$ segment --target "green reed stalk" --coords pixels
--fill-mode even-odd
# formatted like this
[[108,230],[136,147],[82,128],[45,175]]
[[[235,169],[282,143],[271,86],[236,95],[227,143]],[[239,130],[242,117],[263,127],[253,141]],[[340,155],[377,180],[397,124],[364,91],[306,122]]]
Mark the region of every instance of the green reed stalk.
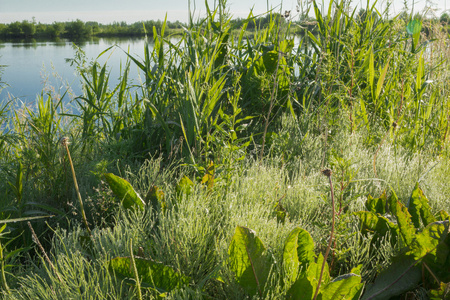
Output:
[[324,256],[320,274],[317,286],[313,300],[317,299],[318,293],[320,288],[324,270],[326,263],[331,247],[332,244],[335,227],[335,207],[334,194],[331,177],[332,172],[330,169],[326,169],[322,171],[322,174],[328,177],[330,186],[331,193],[332,207],[332,225],[330,235],[329,243]]
[[1,282],[1,286],[4,291],[9,294],[9,288],[6,280],[5,271],[5,263],[3,253],[3,247],[0,242],[0,262]]
[[140,283],[139,276],[136,265],[133,253],[132,243],[132,239],[130,239],[130,258],[131,266],[132,266],[135,278],[137,291],[138,297],[139,300],[142,300],[141,284]]
[[77,182],[76,176],[73,164],[68,146],[69,142],[67,137],[64,137],[61,142],[61,143],[66,150],[71,168],[72,173],[74,182],[74,184],[77,194],[81,211],[83,220],[87,230],[90,236],[92,236],[92,234],[88,224],[84,209],[83,203],[79,189]]

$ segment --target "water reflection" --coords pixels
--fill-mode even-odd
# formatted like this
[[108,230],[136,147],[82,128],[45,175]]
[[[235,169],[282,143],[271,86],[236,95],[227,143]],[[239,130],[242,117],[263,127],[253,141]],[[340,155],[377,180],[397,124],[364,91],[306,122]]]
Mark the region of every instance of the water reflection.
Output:
[[[75,68],[66,63],[66,59],[74,58],[75,54],[74,44],[81,48],[85,54],[88,61],[95,60],[103,51],[112,46],[116,45],[134,55],[143,57],[145,40],[137,38],[130,39],[122,38],[101,38],[96,37],[73,41],[66,39],[57,39],[50,41],[35,40],[31,39],[0,43],[0,65],[8,65],[3,70],[2,81],[11,85],[0,93],[0,101],[5,99],[10,92],[12,99],[17,98],[27,103],[33,102],[40,93],[47,87],[53,87],[57,89],[68,84],[72,89],[75,97],[81,94],[80,78],[76,74]],[[120,66],[126,62],[127,56],[125,52],[118,49],[112,48],[108,53],[98,58],[100,64],[107,63],[110,73],[110,86],[116,85],[120,76]],[[129,78],[133,83],[138,83],[138,72],[136,68],[131,68]]]

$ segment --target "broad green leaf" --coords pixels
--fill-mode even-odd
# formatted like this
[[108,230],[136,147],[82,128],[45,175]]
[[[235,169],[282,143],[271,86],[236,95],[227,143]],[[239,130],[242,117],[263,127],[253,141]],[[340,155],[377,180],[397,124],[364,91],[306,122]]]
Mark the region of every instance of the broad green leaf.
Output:
[[310,38],[314,43],[315,44],[313,44],[316,49],[319,50],[317,49],[322,47],[322,46],[320,42],[320,40],[319,40],[313,35],[314,34],[308,31],[308,35]]
[[295,44],[294,41],[294,39],[286,39],[281,41],[280,40],[279,47],[279,51],[281,51],[284,55],[289,54],[292,50]]
[[316,3],[316,1],[313,1],[314,8],[316,20],[317,20],[320,33],[324,36],[327,36],[327,27],[326,27],[323,19],[322,14],[319,8]]
[[299,277],[290,288],[287,293],[287,299],[296,300],[309,300],[313,299],[315,288],[317,285],[314,287],[308,278],[306,272],[302,273],[301,273]]
[[436,300],[449,299],[450,297],[450,283],[447,283],[441,282],[439,287],[440,288],[431,290],[428,292],[429,298],[431,300]]
[[371,94],[373,102],[374,101],[376,100],[375,93],[375,86],[374,88],[375,82],[375,77],[374,62],[374,58],[373,49],[371,49],[369,55],[369,59],[368,78],[369,83],[371,90]]
[[235,275],[236,280],[244,289],[249,295],[254,296],[259,292],[260,295],[267,279],[270,266],[266,262],[266,257],[264,256],[265,248],[260,239],[256,236],[255,232],[245,227],[237,226],[228,251],[229,253],[228,265]]
[[186,176],[184,176],[179,182],[176,188],[177,193],[183,193],[187,195],[188,195],[191,193],[194,186],[194,184],[190,178]]
[[433,263],[445,265],[446,260],[449,253],[448,248],[446,251],[440,247],[440,251],[444,250],[444,255],[437,256],[438,246],[441,242],[445,246],[444,242],[448,235],[449,225],[449,221],[439,221],[430,224],[421,232],[416,235],[414,240],[410,246],[410,250],[405,254],[413,256],[415,260],[419,260],[428,254],[428,258],[432,260]]
[[158,204],[159,204],[163,212],[165,211],[167,205],[165,201],[164,200],[164,192],[157,187],[158,186],[153,185],[149,190],[145,198],[145,203],[148,204],[150,203],[153,208],[157,210]]
[[[170,267],[147,259],[139,258],[134,258],[139,277],[142,287],[153,288],[157,290],[161,293],[169,292],[175,289],[180,288],[189,284],[190,278],[179,273]],[[135,279],[131,263],[131,257],[119,257],[111,260],[110,263],[110,269],[121,279]],[[127,282],[132,282],[131,280]]]
[[[306,271],[303,270],[296,281],[291,286],[287,293],[287,299],[298,300],[306,300],[313,299],[319,280],[320,275],[323,261],[324,261],[322,254],[319,254],[317,261],[310,263]],[[326,284],[330,281],[329,268],[328,264],[326,262],[322,278],[322,284]]]
[[[152,113],[153,115],[158,121],[160,125],[164,130],[167,138],[172,136],[172,133],[168,125],[165,121],[163,117],[154,104],[150,102],[150,101],[146,99],[147,104],[148,102],[148,107]],[[167,149],[170,149],[170,141],[168,140],[167,139],[166,144]]]
[[281,64],[286,64],[284,57],[281,57],[280,61],[279,62],[278,56],[279,56],[277,51],[273,50],[263,54],[262,56],[263,64],[264,66],[266,71],[270,74],[274,73],[277,69],[277,65],[279,68]]
[[385,270],[378,275],[373,285],[368,285],[361,300],[364,300],[369,298],[373,300],[385,300],[406,292],[416,287],[421,280],[422,274],[420,266],[413,266],[416,262],[413,258],[402,255]]
[[392,215],[397,219],[397,223],[399,230],[400,235],[407,246],[409,246],[412,242],[416,232],[416,230],[411,221],[411,216],[408,211],[406,207],[399,201],[395,193],[393,191],[392,194],[389,198],[389,204],[391,211]]
[[419,94],[422,88],[424,74],[425,70],[424,63],[423,51],[420,55],[417,68],[416,81],[416,93],[418,93]]
[[[307,271],[307,277],[309,281],[310,281],[313,287],[313,291],[314,293],[316,289],[319,282],[320,275],[324,258],[320,253],[316,264],[312,263],[309,267]],[[328,263],[325,262],[325,265],[322,277],[321,284],[324,285],[330,282],[330,276]]]
[[364,99],[360,99],[360,107],[362,116],[364,120],[364,123],[368,126],[369,121],[368,120],[368,115],[365,104]]
[[381,72],[380,76],[377,82],[375,97],[377,100],[379,96],[384,83],[384,82],[389,65],[390,60],[388,60],[385,66]]
[[408,34],[412,36],[412,52],[414,52],[416,51],[420,36],[420,32],[422,27],[422,23],[420,20],[414,19],[416,20],[411,20],[407,25],[406,30]]
[[383,216],[386,212],[386,205],[387,199],[385,190],[379,198],[373,198],[370,194],[365,204],[365,205],[368,210],[369,211],[376,214],[377,213]]
[[438,222],[439,221],[450,220],[450,215],[444,210],[442,210],[437,213],[436,214],[435,216]]
[[423,225],[426,226],[431,223],[435,222],[436,220],[432,214],[431,209],[428,203],[428,200],[423,193],[423,192],[419,187],[419,183],[417,183],[412,193],[408,207],[408,210],[411,215],[411,218],[416,228],[420,228],[420,220],[422,220]]
[[144,209],[145,203],[139,195],[134,189],[128,181],[111,173],[105,173],[104,176],[109,186],[115,195],[122,201],[122,205],[127,209],[131,208],[135,206],[139,207],[140,209]]
[[283,256],[283,264],[285,273],[287,278],[288,278],[289,284],[293,282],[297,279],[300,267],[302,267],[305,271],[310,263],[314,262],[315,255],[314,252],[314,242],[312,238],[309,233],[305,230],[297,227],[291,232],[286,240],[284,247]]
[[374,213],[366,211],[362,211],[354,213],[360,220],[361,231],[364,235],[369,232],[376,233],[373,238],[371,242],[376,242],[380,237],[384,237],[389,230],[392,238],[391,243],[396,244],[399,233],[399,229],[398,226],[390,221],[386,218],[379,215],[375,215]]
[[350,300],[355,299],[355,300],[359,299],[360,294],[364,285],[361,281],[361,277],[355,274],[346,274],[338,277],[329,282],[329,283],[322,286],[320,288],[319,294],[317,299],[327,300],[335,299]]
[[378,217],[375,213],[367,211],[362,211],[358,212],[353,213],[359,218],[360,222],[360,229],[362,233],[373,232],[376,230],[377,225],[378,221]]
[[407,25],[406,29],[409,35],[413,35],[419,33],[420,33],[422,25],[420,20],[414,19],[415,20],[411,20]]

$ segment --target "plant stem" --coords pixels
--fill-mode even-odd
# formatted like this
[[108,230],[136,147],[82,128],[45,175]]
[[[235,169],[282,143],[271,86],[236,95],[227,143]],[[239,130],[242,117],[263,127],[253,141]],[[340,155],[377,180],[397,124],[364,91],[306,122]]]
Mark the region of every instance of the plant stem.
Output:
[[133,253],[132,243],[132,239],[130,239],[130,254],[131,266],[132,266],[135,278],[137,291],[138,295],[138,299],[140,300],[144,299],[142,297],[141,287],[140,283],[139,276],[136,265],[135,260]]
[[56,268],[51,261],[48,256],[38,238],[30,222],[28,221],[27,223],[31,231],[34,242],[37,244],[43,255],[45,260],[47,261],[52,269],[55,273],[60,282],[62,283],[63,281],[58,273]]
[[68,157],[73,177],[74,184],[77,194],[82,215],[83,220],[87,230],[90,236],[92,236],[92,234],[88,224],[84,209],[83,203],[79,189],[77,182],[76,176],[73,164],[68,146],[68,138],[66,137],[64,138],[63,138],[61,142],[64,147],[65,147]]
[[332,207],[332,225],[330,235],[329,243],[324,256],[320,274],[317,287],[314,296],[313,300],[317,298],[321,283],[325,266],[331,247],[333,239],[334,232],[335,226],[335,208],[334,195],[331,177],[332,172],[330,169],[326,169],[322,171],[322,174],[328,177],[330,186],[331,193]]
[[267,132],[270,121],[270,117],[274,106],[276,94],[276,91],[278,87],[278,72],[280,65],[280,61],[282,57],[282,53],[280,50],[280,43],[279,38],[280,30],[278,26],[277,36],[278,46],[278,58],[276,68],[274,73],[273,76],[274,77],[273,86],[270,97],[270,104],[265,121],[264,132],[262,138],[263,138],[262,143],[259,160],[260,158],[260,164],[262,163],[262,159],[263,157],[266,139]]
[[0,269],[1,267],[1,286],[4,291],[9,294],[9,288],[7,284],[5,273],[5,265],[3,253],[3,247],[0,242],[0,258],[1,264]]

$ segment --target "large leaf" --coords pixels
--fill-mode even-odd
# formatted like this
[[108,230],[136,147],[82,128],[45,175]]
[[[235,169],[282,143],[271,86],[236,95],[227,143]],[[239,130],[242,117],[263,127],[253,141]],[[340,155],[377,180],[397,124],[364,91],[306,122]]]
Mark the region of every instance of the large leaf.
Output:
[[445,210],[442,210],[438,212],[435,215],[435,216],[438,222],[439,221],[450,220],[450,216],[449,215]]
[[[311,262],[307,270],[302,272],[299,277],[290,288],[287,293],[287,298],[295,300],[306,300],[313,299],[319,280],[320,275],[323,261],[324,259],[321,253],[316,262]],[[329,269],[328,265],[326,262],[322,278],[322,284],[328,284],[330,280]]]
[[380,76],[377,83],[375,96],[377,100],[379,96],[384,83],[384,82],[389,65],[389,61],[391,60],[388,60],[385,66],[382,71],[381,70]]
[[368,79],[371,90],[372,100],[375,101],[376,101],[375,94],[375,85],[374,83],[375,79],[374,56],[373,49],[371,49],[369,55],[369,62],[368,75]]
[[399,201],[395,193],[393,192],[389,199],[389,205],[392,213],[395,217],[397,219],[397,223],[399,228],[400,235],[405,244],[409,246],[412,242],[416,232],[416,230],[411,221],[411,216],[408,211],[406,207]]
[[127,209],[131,208],[135,206],[139,207],[140,209],[144,209],[145,204],[144,202],[137,192],[136,192],[128,181],[111,173],[105,173],[104,176],[108,184],[115,195],[122,201],[122,205]]
[[[179,273],[170,267],[147,259],[139,258],[134,258],[139,278],[142,287],[153,288],[157,290],[161,293],[169,292],[175,289],[180,288],[188,284],[189,284],[190,278]],[[131,281],[131,279],[135,279],[130,257],[120,257],[110,260],[110,268],[119,278]]]
[[[407,255],[411,255],[417,260],[423,257],[427,254],[436,254],[436,249],[439,243],[444,241],[447,238],[449,226],[449,221],[439,221],[429,225],[421,232],[416,235],[414,241],[410,244],[410,249],[407,253]],[[445,263],[445,256],[443,261],[440,262]]]
[[325,285],[321,286],[317,300],[318,299],[326,300],[337,299],[346,300],[359,299],[360,294],[364,285],[361,281],[361,276],[351,273],[349,274],[342,275],[334,279]]
[[420,281],[422,274],[420,266],[413,265],[417,262],[412,258],[403,255],[399,258],[385,270],[378,275],[373,285],[369,285],[361,299],[384,300],[401,294],[415,288]]
[[447,283],[441,282],[439,287],[438,289],[430,290],[429,293],[429,299],[432,300],[436,300],[449,299],[450,297],[450,283]]
[[428,199],[425,196],[423,192],[419,187],[419,184],[417,183],[412,193],[408,207],[408,210],[411,215],[412,220],[416,228],[420,228],[420,219],[425,227],[426,226],[431,223],[435,222],[436,220],[432,214],[431,209],[428,203]]
[[373,198],[373,197],[369,195],[365,205],[368,211],[369,211],[376,214],[377,213],[383,215],[386,213],[386,207],[387,199],[386,194],[384,191],[383,194],[378,198]]
[[391,238],[392,245],[396,243],[399,233],[399,229],[397,225],[393,223],[383,216],[377,215],[371,212],[365,211],[362,211],[354,213],[360,220],[360,229],[363,234],[371,233],[375,234],[372,240],[374,242],[381,237],[384,237],[388,231],[391,233],[392,240]]
[[290,288],[287,293],[287,299],[298,300],[308,300],[313,299],[315,289],[317,285],[313,287],[312,283],[310,281],[307,276],[307,272],[303,272]]
[[186,176],[184,176],[179,182],[176,187],[177,194],[178,193],[183,193],[189,196],[194,188],[194,184],[190,178]]
[[265,248],[262,242],[256,235],[254,231],[245,227],[237,226],[229,248],[229,258],[228,262],[230,269],[234,272],[236,280],[246,291],[250,295],[262,294],[262,290],[268,277],[269,267],[264,256]]
[[450,250],[449,227],[449,221],[440,221],[429,224],[421,233],[417,234],[415,239],[411,245],[410,250],[407,254],[409,254],[417,260],[423,257],[423,260],[432,271],[434,275],[438,277],[441,281],[448,282],[450,279]]
[[294,282],[298,276],[299,268],[302,267],[306,270],[309,264],[314,261],[315,256],[314,251],[314,242],[312,238],[309,233],[305,230],[297,227],[291,232],[286,240],[284,247],[283,256],[283,264],[285,273],[287,278],[290,283]]

